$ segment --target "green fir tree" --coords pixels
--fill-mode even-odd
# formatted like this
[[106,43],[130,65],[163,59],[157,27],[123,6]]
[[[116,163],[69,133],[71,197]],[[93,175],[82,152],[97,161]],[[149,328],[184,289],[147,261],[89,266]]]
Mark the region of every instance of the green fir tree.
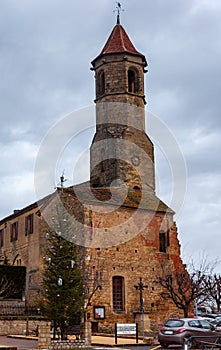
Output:
[[42,297],[40,302],[40,306],[43,314],[53,322],[55,330],[59,326],[61,333],[61,339],[66,339],[67,327],[75,324],[79,324],[84,302],[83,283],[83,279],[78,259],[77,248],[75,244],[63,238],[60,231],[57,233],[52,232],[47,233],[48,245],[44,259],[44,267],[42,287]]

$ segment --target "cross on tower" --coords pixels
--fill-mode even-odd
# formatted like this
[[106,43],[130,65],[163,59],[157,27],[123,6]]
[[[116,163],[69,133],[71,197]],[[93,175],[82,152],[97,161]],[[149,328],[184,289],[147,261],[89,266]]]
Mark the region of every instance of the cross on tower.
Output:
[[124,8],[123,10],[120,2],[116,2],[117,6],[116,5],[116,10],[113,11],[116,12],[117,12],[117,24],[120,24],[120,12],[124,11]]
[[144,312],[144,305],[143,292],[144,288],[146,288],[149,286],[144,285],[142,281],[142,277],[140,277],[140,282],[136,285],[134,285],[135,289],[140,291],[140,311],[143,312]]

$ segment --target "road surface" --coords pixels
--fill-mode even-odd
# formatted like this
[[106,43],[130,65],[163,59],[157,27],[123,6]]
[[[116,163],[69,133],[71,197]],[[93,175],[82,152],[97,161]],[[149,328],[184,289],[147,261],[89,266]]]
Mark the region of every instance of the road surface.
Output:
[[17,347],[18,350],[27,350],[25,349],[33,350],[38,349],[38,341],[36,340],[24,339],[12,338],[4,336],[0,336],[0,346],[13,346]]

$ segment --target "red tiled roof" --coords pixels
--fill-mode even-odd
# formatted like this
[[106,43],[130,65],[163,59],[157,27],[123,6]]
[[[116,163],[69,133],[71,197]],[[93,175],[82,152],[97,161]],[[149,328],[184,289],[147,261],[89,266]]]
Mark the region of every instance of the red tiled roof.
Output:
[[[104,47],[101,52],[98,56],[97,58],[101,56],[106,54],[121,53],[130,53],[142,57],[143,60],[146,64],[146,60],[144,55],[137,51],[131,41],[123,27],[119,24],[117,24],[113,29]],[[92,61],[93,65],[94,61]]]

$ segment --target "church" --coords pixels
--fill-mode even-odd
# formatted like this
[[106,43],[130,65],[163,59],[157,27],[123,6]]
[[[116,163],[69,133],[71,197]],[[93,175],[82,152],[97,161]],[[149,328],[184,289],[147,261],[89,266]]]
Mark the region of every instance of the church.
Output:
[[90,178],[87,182],[68,187],[58,187],[55,192],[2,219],[0,223],[0,251],[2,256],[6,255],[12,265],[26,266],[26,288],[22,301],[27,305],[33,305],[40,290],[41,275],[44,268],[43,263],[48,231],[55,228],[55,220],[57,213],[70,222],[72,235],[69,228],[67,237],[63,236],[77,244],[82,253],[85,274],[87,278],[89,298],[86,302],[87,312],[87,321],[91,322],[93,332],[113,333],[115,323],[137,323],[141,326],[141,320],[146,331],[157,329],[170,315],[179,315],[180,312],[170,300],[165,300],[162,296],[163,289],[156,281],[166,269],[172,274],[184,271],[185,267],[180,256],[180,247],[176,225],[174,221],[174,211],[157,197],[155,187],[154,146],[146,132],[145,121],[145,97],[144,76],[147,71],[147,61],[144,55],[137,50],[122,25],[118,13],[117,22],[100,53],[93,60],[91,69],[95,76],[96,131],[90,149]]

